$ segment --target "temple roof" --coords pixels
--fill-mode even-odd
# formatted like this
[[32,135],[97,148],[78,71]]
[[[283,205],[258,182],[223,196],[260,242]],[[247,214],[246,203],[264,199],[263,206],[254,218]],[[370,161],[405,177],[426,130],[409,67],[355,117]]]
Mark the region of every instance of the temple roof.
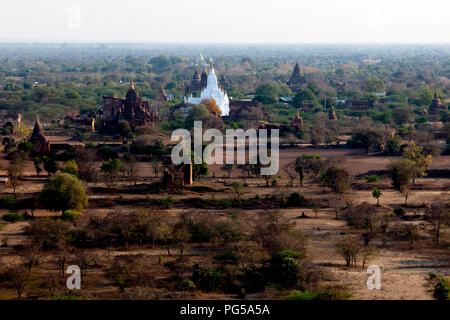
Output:
[[46,142],[47,140],[47,139],[44,134],[43,131],[42,127],[40,123],[39,117],[40,116],[36,115],[36,119],[32,134],[29,140],[31,142]]
[[198,80],[200,80],[200,76],[197,69],[196,69],[193,76],[193,79]]
[[297,61],[295,66],[294,68],[293,75],[299,75],[303,77],[303,72],[299,64],[299,61]]
[[432,99],[436,100],[440,100],[438,91],[439,90],[435,89],[434,98]]

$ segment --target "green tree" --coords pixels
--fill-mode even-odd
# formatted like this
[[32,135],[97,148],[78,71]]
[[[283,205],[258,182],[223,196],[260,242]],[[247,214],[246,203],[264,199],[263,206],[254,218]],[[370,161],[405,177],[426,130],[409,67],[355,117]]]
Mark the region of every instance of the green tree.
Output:
[[23,170],[25,166],[25,161],[22,153],[18,153],[16,152],[13,157],[8,168],[8,176],[9,182],[11,185],[15,194],[17,186],[17,185],[23,174]]
[[68,160],[65,165],[63,169],[62,170],[63,173],[66,173],[74,175],[77,178],[79,173],[78,166],[75,160],[71,159],[73,160]]
[[36,172],[38,176],[39,176],[42,171],[41,165],[42,163],[42,159],[39,157],[35,157],[33,160],[34,165],[35,169]]
[[402,157],[410,161],[411,166],[412,180],[414,185],[416,177],[426,176],[426,169],[431,165],[432,161],[432,154],[424,155],[423,152],[423,147],[416,145],[414,141],[413,141],[404,149]]
[[294,107],[299,108],[302,106],[303,102],[313,102],[317,99],[314,93],[308,88],[301,90],[300,92],[296,94],[293,100],[293,103]]
[[209,174],[209,170],[208,166],[204,160],[203,159],[201,164],[194,164],[193,167],[193,178],[199,181],[203,178],[208,176]]
[[412,175],[412,168],[411,161],[407,159],[398,159],[390,162],[388,168],[390,172],[392,184],[395,190],[396,190],[405,196],[405,204],[407,204],[409,189],[409,185]]
[[407,123],[413,118],[413,114],[409,108],[401,107],[399,108],[395,108],[392,112],[393,118],[395,123],[400,126]]
[[52,211],[59,211],[63,212],[67,210],[71,210],[80,211],[87,206],[88,200],[85,190],[80,181],[80,180],[71,174],[63,173],[50,177],[45,185],[40,195],[40,201],[45,208]]
[[380,198],[382,195],[383,194],[381,190],[380,190],[376,187],[374,187],[372,191],[372,196],[377,199],[377,206],[379,206]]
[[49,176],[54,174],[58,171],[58,167],[56,162],[53,157],[45,156],[43,156],[42,159],[44,169],[48,174]]
[[104,161],[102,164],[100,169],[105,183],[108,188],[112,187],[116,181],[121,167],[121,161],[118,159],[109,159],[108,161]]

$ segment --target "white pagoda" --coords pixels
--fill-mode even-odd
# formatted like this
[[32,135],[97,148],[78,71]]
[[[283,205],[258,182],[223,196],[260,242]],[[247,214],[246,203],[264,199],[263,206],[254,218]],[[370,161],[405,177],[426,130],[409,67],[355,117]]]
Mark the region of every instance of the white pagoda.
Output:
[[213,99],[221,110],[222,116],[229,116],[229,99],[226,93],[218,87],[218,83],[213,64],[211,59],[211,68],[207,80],[207,85],[205,89],[201,93],[200,97],[193,97],[192,94],[188,97],[184,99],[186,103],[196,104],[200,104],[204,100],[209,99]]

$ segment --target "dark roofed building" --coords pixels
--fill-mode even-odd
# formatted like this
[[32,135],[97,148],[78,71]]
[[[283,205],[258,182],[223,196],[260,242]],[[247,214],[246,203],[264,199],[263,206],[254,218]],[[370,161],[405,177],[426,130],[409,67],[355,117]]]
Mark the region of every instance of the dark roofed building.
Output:
[[369,102],[368,100],[354,100],[350,103],[352,104],[352,109],[355,110],[369,110],[370,107]]
[[434,114],[438,113],[439,110],[447,110],[447,106],[443,104],[442,103],[439,97],[439,95],[437,90],[436,88],[434,95],[434,96],[429,109],[429,114]]
[[300,67],[298,60],[294,68],[293,73],[287,82],[288,86],[295,91],[305,84],[306,84],[306,80],[303,71]]
[[149,126],[160,121],[156,110],[150,110],[148,101],[142,100],[140,95],[137,94],[133,81],[131,79],[129,89],[126,95],[126,99],[122,99],[108,96],[103,96],[102,108],[103,112],[102,118],[100,122],[100,130],[106,132],[112,132],[116,131],[119,121],[124,120],[128,122],[132,128],[144,126]]
[[48,153],[50,150],[50,144],[48,140],[44,134],[38,115],[36,115],[36,119],[34,128],[29,140],[35,147],[35,152],[39,153],[40,154]]

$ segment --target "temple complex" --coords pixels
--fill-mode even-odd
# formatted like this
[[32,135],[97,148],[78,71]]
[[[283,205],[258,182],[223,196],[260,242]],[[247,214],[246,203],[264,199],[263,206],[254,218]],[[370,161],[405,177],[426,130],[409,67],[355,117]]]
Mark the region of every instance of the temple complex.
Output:
[[156,110],[150,110],[148,101],[142,100],[140,95],[137,94],[133,81],[130,81],[130,86],[125,99],[122,99],[109,96],[103,96],[102,106],[103,112],[102,118],[100,122],[100,130],[106,132],[112,132],[116,131],[119,121],[124,120],[128,122],[132,128],[144,126],[149,126],[160,121]]
[[429,114],[437,114],[439,110],[447,110],[447,106],[443,104],[442,103],[439,97],[439,95],[437,90],[436,88],[433,99],[429,108]]
[[[193,97],[192,93],[189,97],[185,98],[186,103],[196,104],[200,104],[204,100],[209,100],[211,99],[215,101],[217,105],[220,109],[223,116],[229,116],[229,99],[227,95],[224,91],[219,88],[216,74],[211,60],[211,68],[209,73],[207,77],[207,83],[206,88],[201,91],[200,97]],[[203,73],[202,77],[201,81],[203,81]]]
[[50,150],[50,144],[48,140],[44,134],[42,128],[38,115],[36,115],[36,119],[34,128],[29,140],[34,146],[35,148],[35,152],[41,154],[48,153]]
[[298,60],[294,68],[293,73],[287,82],[287,85],[294,91],[298,90],[302,85],[306,84],[306,80],[302,70],[300,67]]

